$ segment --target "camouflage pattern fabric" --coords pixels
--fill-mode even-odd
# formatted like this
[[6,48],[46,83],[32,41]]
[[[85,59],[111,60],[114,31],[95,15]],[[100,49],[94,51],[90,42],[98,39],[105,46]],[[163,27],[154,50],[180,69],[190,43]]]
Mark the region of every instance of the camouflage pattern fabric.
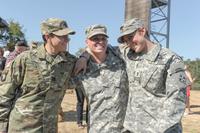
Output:
[[32,51],[28,51],[21,54],[13,61],[8,71],[3,74],[0,84],[0,131],[4,131],[8,130],[8,133],[57,133],[57,120],[58,108],[60,107],[61,101],[63,97],[75,62],[75,57],[66,52],[60,53],[54,57],[45,52],[44,45],[43,45]]
[[184,65],[182,59],[174,53],[169,50],[165,48],[162,48],[158,45],[150,51],[146,54],[139,54],[135,53],[125,46],[120,47],[121,53],[121,57],[125,60],[126,64],[129,81],[129,97],[124,125],[124,127],[131,133],[182,133],[181,119],[185,109],[186,89],[186,76],[184,72]]
[[107,28],[103,25],[99,24],[96,24],[92,25],[86,28],[86,29],[85,33],[87,38],[90,38],[96,35],[103,35],[107,37],[108,39],[109,36],[107,34]]
[[49,18],[45,20],[41,23],[41,29],[42,35],[48,34],[52,34],[51,33],[58,36],[69,35],[74,35],[75,33],[75,31],[68,27],[68,25],[66,21],[62,19],[56,18]]
[[128,82],[127,75],[125,70],[125,66],[122,60],[117,56],[109,49],[107,49],[107,56],[105,62],[101,64],[97,64],[92,61],[91,58],[89,60],[87,70],[85,74],[83,75],[79,75],[79,77],[82,81],[82,83],[77,87],[78,91],[81,91],[81,88],[86,97],[88,104],[89,111],[88,115],[89,119],[88,124],[88,132],[91,133],[119,133],[122,131],[124,118],[126,109],[126,105],[128,98]]

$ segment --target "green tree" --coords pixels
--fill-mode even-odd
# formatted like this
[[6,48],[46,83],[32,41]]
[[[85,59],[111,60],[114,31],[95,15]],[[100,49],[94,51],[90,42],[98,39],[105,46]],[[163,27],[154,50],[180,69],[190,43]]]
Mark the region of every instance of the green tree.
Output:
[[7,37],[7,45],[8,49],[12,49],[10,50],[14,49],[14,44],[15,46],[16,42],[23,39],[23,40],[25,39],[25,35],[22,31],[22,27],[23,28],[18,22],[14,22],[12,19],[9,23],[9,24],[8,28],[9,26]]
[[19,23],[14,21],[15,20],[11,20],[6,26],[6,27],[2,25],[3,23],[0,25],[0,41],[1,41],[0,43],[3,44],[7,44],[8,49],[12,51],[14,48],[14,46],[18,40],[25,40],[25,35],[22,30],[23,28]]

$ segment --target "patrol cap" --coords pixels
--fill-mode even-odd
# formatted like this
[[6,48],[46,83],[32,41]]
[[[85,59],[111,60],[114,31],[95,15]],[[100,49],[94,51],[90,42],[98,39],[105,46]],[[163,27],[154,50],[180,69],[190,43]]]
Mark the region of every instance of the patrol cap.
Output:
[[66,21],[63,20],[58,18],[51,18],[44,20],[41,24],[41,29],[42,35],[49,34],[51,33],[57,35],[57,36],[70,35],[68,34],[72,35],[75,34],[75,31],[69,28],[66,22]]
[[25,40],[21,40],[19,41],[14,45],[17,46],[21,46],[28,47],[27,42]]
[[123,43],[123,41],[122,37],[126,35],[130,34],[134,32],[139,28],[145,27],[144,26],[144,21],[137,18],[132,18],[134,19],[127,20],[120,28],[120,33],[121,33],[119,37],[118,36],[118,41],[119,43]]
[[96,25],[92,25],[87,28],[86,27],[85,33],[87,38],[90,38],[96,35],[106,35],[104,36],[108,37],[107,33],[107,29],[104,25],[98,24],[94,24]]

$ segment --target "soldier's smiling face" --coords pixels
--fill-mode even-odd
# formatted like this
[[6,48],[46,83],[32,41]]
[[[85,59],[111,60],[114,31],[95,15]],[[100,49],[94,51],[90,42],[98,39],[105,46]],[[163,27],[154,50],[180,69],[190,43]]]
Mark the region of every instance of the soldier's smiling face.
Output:
[[140,28],[142,29],[139,29],[136,31],[128,35],[125,35],[123,38],[124,42],[126,42],[126,43],[131,49],[137,53],[144,52],[146,51],[146,48],[145,37],[144,37],[146,33],[146,30],[144,28]]
[[86,41],[87,46],[90,48],[91,52],[96,53],[105,53],[107,49],[107,41],[108,43],[107,38],[105,35],[96,35],[90,38],[87,38]]

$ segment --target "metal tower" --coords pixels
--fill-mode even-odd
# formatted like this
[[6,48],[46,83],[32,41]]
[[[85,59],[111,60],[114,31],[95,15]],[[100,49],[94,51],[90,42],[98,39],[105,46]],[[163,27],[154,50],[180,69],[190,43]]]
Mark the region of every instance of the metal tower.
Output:
[[170,24],[170,6],[171,0],[126,0],[125,3],[125,21],[135,17],[142,19],[145,21],[145,24],[149,31],[151,40],[155,42],[159,43],[168,48],[169,48],[169,42]]

